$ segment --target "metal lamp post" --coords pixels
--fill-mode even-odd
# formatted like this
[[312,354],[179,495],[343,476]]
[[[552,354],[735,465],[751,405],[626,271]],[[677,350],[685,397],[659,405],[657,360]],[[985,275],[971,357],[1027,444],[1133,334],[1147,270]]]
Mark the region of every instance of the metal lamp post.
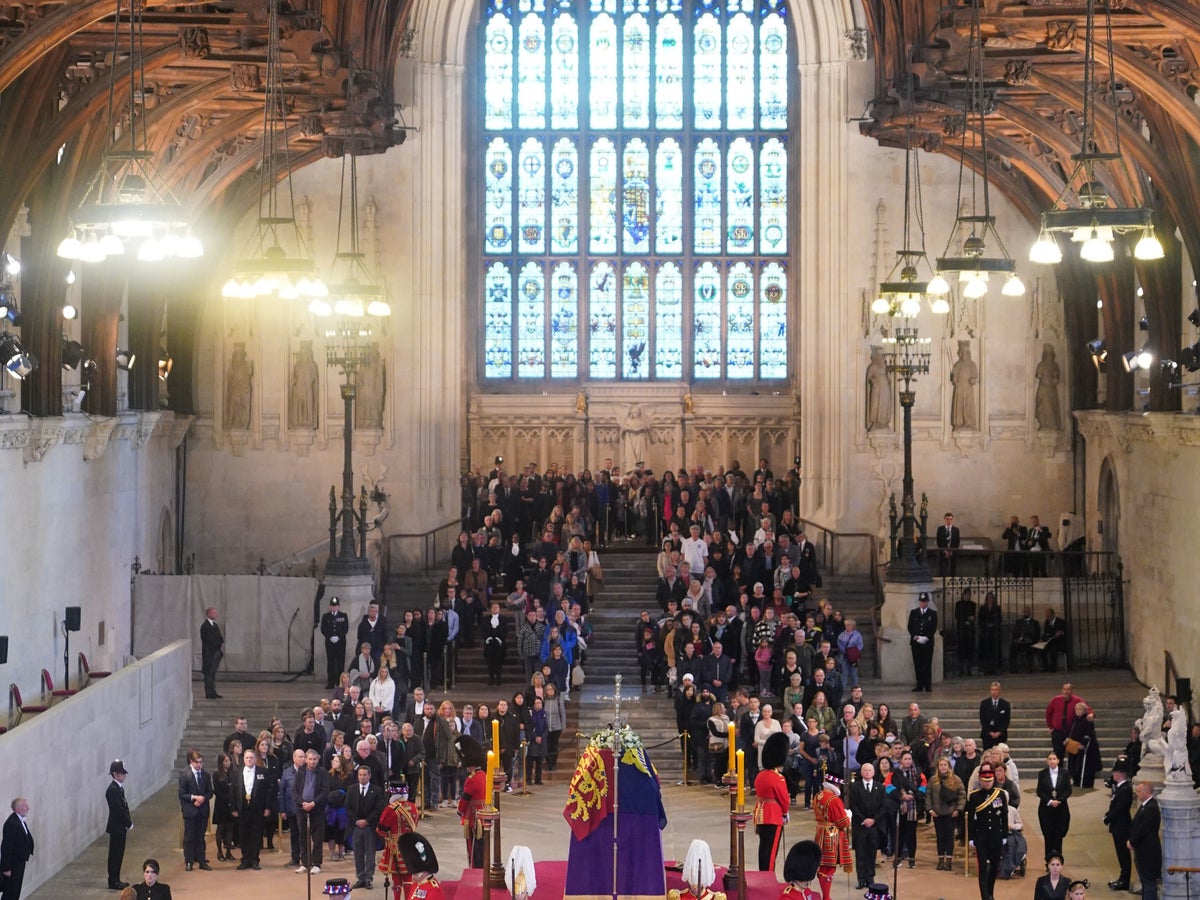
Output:
[[925,500],[923,496],[919,522],[915,513],[914,485],[912,463],[912,409],[915,402],[913,383],[918,375],[927,375],[930,368],[930,338],[920,338],[916,327],[896,327],[894,337],[884,339],[891,347],[886,355],[886,365],[888,373],[899,377],[904,382],[899,397],[903,413],[904,474],[901,513],[898,517],[893,496],[890,505],[892,555],[886,571],[886,580],[894,582],[915,582],[928,580],[928,572],[923,562],[917,559],[917,535],[924,539],[927,514]]

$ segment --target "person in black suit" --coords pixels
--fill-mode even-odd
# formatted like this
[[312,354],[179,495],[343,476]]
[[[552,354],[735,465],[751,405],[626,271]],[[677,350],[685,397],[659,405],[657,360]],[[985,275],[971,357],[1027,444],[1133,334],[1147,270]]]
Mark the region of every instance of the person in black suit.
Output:
[[18,900],[21,892],[26,864],[34,853],[34,842],[28,825],[29,803],[25,798],[17,797],[11,803],[12,812],[5,822],[0,843],[0,900]]
[[353,830],[353,839],[356,879],[352,889],[371,889],[375,867],[375,830],[385,804],[381,786],[372,782],[372,769],[366,765],[360,765],[357,770],[357,784],[348,787],[345,801],[349,825]]
[[1061,766],[1058,755],[1052,751],[1047,756],[1047,767],[1039,772],[1037,784],[1038,817],[1045,844],[1045,857],[1048,861],[1051,855],[1062,855],[1062,846],[1070,825],[1070,812],[1068,802],[1072,792],[1071,780],[1065,767]]
[[817,560],[815,546],[806,539],[805,531],[801,530],[797,535],[795,556],[797,560],[801,575],[810,586],[818,588],[822,587],[822,580],[817,567]]
[[1112,838],[1120,870],[1117,878],[1107,883],[1110,890],[1125,891],[1129,889],[1131,870],[1131,853],[1128,844],[1132,820],[1131,811],[1134,796],[1130,779],[1130,765],[1126,759],[1118,758],[1112,768],[1112,789],[1109,807],[1104,819]]
[[179,777],[178,790],[184,827],[183,848],[186,871],[192,871],[195,863],[203,870],[212,870],[207,860],[205,834],[210,816],[210,801],[214,794],[214,789],[211,774],[203,769],[203,758],[199,751],[193,748],[187,753],[188,767]]
[[133,889],[136,900],[173,900],[169,885],[158,880],[160,865],[156,859],[150,858],[143,862],[143,882],[135,885]]
[[330,598],[328,611],[323,614],[320,623],[320,630],[324,638],[327,666],[326,689],[334,689],[341,674],[345,669],[346,651],[346,640],[349,629],[348,615],[340,610],[340,600],[336,595]]
[[117,759],[110,764],[110,772],[111,780],[105,795],[108,808],[108,816],[106,832],[109,836],[109,845],[107,865],[109,890],[121,890],[129,885],[120,879],[120,871],[125,849],[127,832],[133,826],[128,805],[123,788],[127,772],[121,760]]
[[990,696],[980,702],[979,713],[982,746],[985,750],[1000,743],[1006,743],[1008,739],[1008,730],[1011,719],[1011,704],[1000,696],[1001,686],[998,681],[993,681],[990,686]]
[[1056,672],[1058,664],[1058,654],[1067,652],[1067,623],[1065,619],[1057,616],[1053,608],[1047,608],[1042,630],[1042,641],[1045,645],[1041,652],[1043,672]]
[[936,545],[939,551],[938,556],[938,576],[952,576],[956,574],[957,551],[960,547],[961,539],[960,529],[953,524],[954,516],[948,512],[944,515],[944,524],[938,527],[936,534]]
[[1012,515],[1009,524],[1002,535],[1007,551],[1004,556],[1005,569],[1008,575],[1016,577],[1025,574],[1024,545],[1028,535],[1027,529],[1020,524],[1018,516]]
[[882,780],[877,778],[873,763],[864,763],[860,769],[859,779],[849,786],[848,805],[852,814],[853,839],[856,861],[857,889],[863,889],[875,880],[875,865],[879,847],[884,835],[885,817],[889,815],[890,807]]
[[359,624],[357,631],[357,643],[360,647],[364,643],[369,643],[371,648],[371,656],[373,663],[377,667],[389,634],[386,618],[383,614],[377,601],[371,601],[368,606],[368,611]]
[[1001,856],[1008,837],[1008,796],[1005,790],[996,787],[994,772],[990,763],[983,763],[980,767],[980,788],[970,793],[966,801],[967,835],[976,852],[977,871],[981,900],[992,900]]
[[293,801],[297,812],[293,827],[298,827],[300,832],[300,867],[297,872],[307,869],[313,874],[319,874],[323,856],[323,847],[326,818],[327,798],[331,790],[330,773],[321,766],[321,754],[310,748],[305,754],[305,766],[297,771],[290,788]]
[[916,679],[915,691],[932,691],[932,666],[934,647],[934,639],[937,633],[937,612],[930,608],[930,597],[928,592],[920,592],[918,599],[918,607],[910,611],[907,624]]
[[223,655],[224,638],[217,623],[217,610],[210,606],[205,612],[206,618],[200,629],[202,660],[202,670],[204,678],[205,692],[206,699],[220,699],[221,695],[217,693],[215,684],[216,672]]
[[1041,526],[1038,516],[1032,516],[1023,549],[1029,551],[1028,560],[1029,574],[1033,577],[1045,577],[1047,568],[1047,559],[1050,552],[1050,529]]
[[1133,853],[1141,886],[1141,900],[1158,900],[1158,888],[1162,873],[1162,847],[1159,832],[1161,821],[1159,806],[1154,796],[1153,786],[1148,782],[1139,782],[1134,791],[1139,805],[1131,823],[1127,846]]
[[243,766],[235,770],[230,779],[230,799],[231,813],[238,823],[239,845],[242,855],[238,869],[260,869],[260,852],[265,825],[272,812],[271,799],[275,793],[275,788],[267,768],[258,765],[257,755],[253,749],[245,749],[243,757]]

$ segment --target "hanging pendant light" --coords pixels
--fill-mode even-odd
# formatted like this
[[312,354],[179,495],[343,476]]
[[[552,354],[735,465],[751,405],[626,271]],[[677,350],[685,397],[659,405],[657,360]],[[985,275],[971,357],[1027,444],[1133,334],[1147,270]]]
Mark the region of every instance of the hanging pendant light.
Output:
[[233,273],[222,288],[222,297],[252,299],[275,296],[285,299],[308,299],[324,297],[327,292],[296,221],[288,137],[286,99],[284,95],[280,46],[279,0],[269,0],[268,37],[262,156],[258,216],[251,241],[252,253],[235,264]]
[[[1113,102],[1113,153],[1099,151],[1096,138],[1097,86],[1095,73],[1097,36],[1095,18],[1097,0],[1087,0],[1084,53],[1083,110],[1079,152],[1072,155],[1074,165],[1051,209],[1042,214],[1039,235],[1029,254],[1030,261],[1045,264],[1058,264],[1063,258],[1055,236],[1069,234],[1072,243],[1079,243],[1079,256],[1087,262],[1102,263],[1114,260],[1113,244],[1117,235],[1136,232],[1139,236],[1133,255],[1140,260],[1156,260],[1164,257],[1163,248],[1153,229],[1153,211],[1144,207],[1119,206],[1106,186],[1106,180],[1122,184],[1129,198],[1140,195],[1121,149],[1120,138],[1122,125],[1118,104]],[[1109,84],[1116,85],[1111,14],[1108,0],[1100,0],[1103,4],[1104,35]]]
[[[1002,294],[1011,297],[1023,296],[1026,288],[1016,272],[1016,265],[999,234],[990,207],[989,164],[987,144],[987,117],[992,101],[985,91],[983,68],[983,45],[980,26],[980,4],[973,3],[967,69],[967,98],[964,105],[958,196],[956,209],[960,211],[951,230],[943,255],[936,260],[937,275],[930,287],[942,294],[949,293],[949,281],[943,276],[958,273],[965,297],[977,299],[986,295],[989,288],[989,273],[1006,275]],[[979,154],[982,172],[970,171],[970,194],[966,194],[968,125],[973,115],[978,115]],[[1000,252],[999,256],[988,256],[989,241]],[[961,213],[969,208],[970,214]],[[982,212],[978,207],[982,199]]]

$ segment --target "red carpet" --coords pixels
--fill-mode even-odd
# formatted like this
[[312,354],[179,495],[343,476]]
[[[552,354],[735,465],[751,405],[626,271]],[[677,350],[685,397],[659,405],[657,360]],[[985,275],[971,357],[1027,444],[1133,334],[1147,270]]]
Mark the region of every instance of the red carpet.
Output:
[[[562,898],[564,889],[567,865],[565,861],[537,861],[535,865],[537,878],[536,898]],[[479,869],[464,870],[462,879],[456,882],[442,882],[448,900],[478,900],[482,895],[482,880],[483,870]],[[777,900],[782,886],[776,879],[773,873],[749,871],[747,875],[747,899],[752,900]],[[668,870],[666,874],[667,889],[684,887],[678,872]],[[717,877],[714,888],[722,891],[721,883],[725,872],[724,867],[716,867]],[[492,890],[492,896],[509,900],[510,895],[506,889]]]

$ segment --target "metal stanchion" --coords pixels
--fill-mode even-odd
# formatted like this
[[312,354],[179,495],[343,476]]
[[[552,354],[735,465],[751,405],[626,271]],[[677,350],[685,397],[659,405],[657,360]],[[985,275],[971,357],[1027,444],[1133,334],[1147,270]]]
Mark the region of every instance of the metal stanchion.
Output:
[[683,765],[683,777],[680,784],[684,786],[688,786],[688,743],[689,735],[686,730],[679,735],[682,739]]

